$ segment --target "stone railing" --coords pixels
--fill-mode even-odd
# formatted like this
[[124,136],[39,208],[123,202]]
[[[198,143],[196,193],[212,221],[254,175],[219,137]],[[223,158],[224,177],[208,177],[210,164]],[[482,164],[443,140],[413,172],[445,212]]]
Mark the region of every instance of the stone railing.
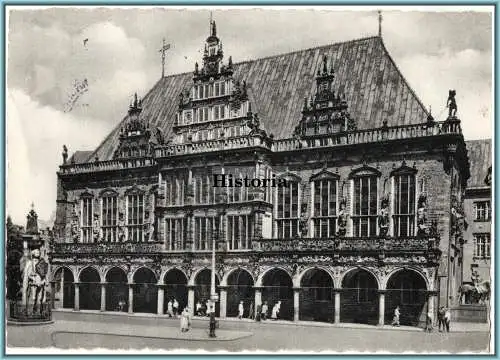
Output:
[[263,147],[270,148],[269,141],[260,135],[255,135],[253,136],[244,136],[205,141],[165,146],[155,149],[155,157],[159,158],[173,156],[217,151],[238,149],[250,147]]
[[129,253],[155,253],[164,251],[164,243],[133,243],[129,242],[119,243],[102,243],[57,243],[53,245],[53,252],[57,254],[59,253],[74,254],[108,254],[112,253],[116,254]]
[[424,238],[417,237],[401,238],[354,238],[313,238],[291,239],[268,239],[254,240],[254,249],[264,251],[355,251],[359,252],[376,251],[425,251],[439,248],[439,238]]
[[132,159],[124,159],[116,160],[100,161],[85,163],[64,165],[60,166],[60,170],[59,173],[64,174],[71,174],[93,172],[127,169],[133,168],[148,167],[154,165],[154,159],[150,158],[136,158]]
[[313,139],[284,139],[273,141],[272,150],[276,152],[285,151],[291,151],[303,148],[328,147],[341,145],[360,144],[385,141],[411,139],[423,137],[434,136],[449,134],[461,134],[462,132],[459,121],[446,121],[442,122],[437,122],[389,127],[383,127],[374,129],[358,130],[340,133]]

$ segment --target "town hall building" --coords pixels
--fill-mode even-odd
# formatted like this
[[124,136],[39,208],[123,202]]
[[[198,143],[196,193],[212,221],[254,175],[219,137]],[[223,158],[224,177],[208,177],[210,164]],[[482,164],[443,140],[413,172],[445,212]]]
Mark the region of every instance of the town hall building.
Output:
[[[195,63],[191,72],[162,77],[147,94],[137,94],[125,117],[93,152],[64,153],[58,173],[57,214],[54,230],[55,238],[51,256],[53,299],[55,307],[63,308],[165,314],[168,302],[176,298],[181,308],[194,309],[210,297],[211,251],[215,245],[217,317],[236,317],[240,300],[244,303],[245,317],[266,301],[270,309],[281,301],[280,319],[294,321],[355,322],[379,325],[390,323],[397,305],[401,311],[401,324],[418,325],[429,311],[436,313],[438,306],[455,304],[461,280],[460,246],[464,235],[463,200],[471,170],[453,90],[442,96],[448,99],[449,110],[446,121],[436,121],[410,87],[389,54],[380,35],[241,62],[226,55],[213,20],[200,63]],[[269,179],[256,186],[213,186],[222,175],[229,179]]]

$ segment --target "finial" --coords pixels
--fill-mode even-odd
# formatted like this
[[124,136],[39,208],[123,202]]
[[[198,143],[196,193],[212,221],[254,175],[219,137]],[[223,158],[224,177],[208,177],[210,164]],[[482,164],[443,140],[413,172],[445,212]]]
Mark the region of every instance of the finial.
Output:
[[378,26],[379,24],[378,31],[378,36],[381,37],[382,37],[382,12],[380,9],[378,12]]
[[134,95],[134,107],[137,107],[138,103],[138,99],[137,94],[136,92]]
[[32,200],[31,206],[31,210],[34,211],[34,203]]
[[230,68],[233,64],[232,59],[232,56],[229,56],[228,64]]
[[327,74],[327,58],[326,53],[323,57],[323,74]]

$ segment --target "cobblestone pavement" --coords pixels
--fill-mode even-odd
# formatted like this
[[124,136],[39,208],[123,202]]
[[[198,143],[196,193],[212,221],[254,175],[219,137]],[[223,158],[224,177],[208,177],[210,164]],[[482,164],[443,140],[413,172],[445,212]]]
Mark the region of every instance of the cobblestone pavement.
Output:
[[425,333],[421,329],[409,328],[376,327],[350,324],[335,326],[302,323],[296,324],[269,321],[264,323],[232,320],[221,321],[216,340],[208,338],[208,322],[204,319],[195,319],[189,333],[180,333],[178,320],[153,317],[74,313],[54,313],[54,324],[41,326],[7,326],[7,347],[56,347],[62,349],[73,349],[77,348],[90,349],[98,348],[119,349],[150,349],[166,351],[180,349],[214,351],[231,351],[258,350],[275,352],[284,350],[293,351],[364,352],[382,351],[389,352],[453,352],[479,352],[488,351],[489,334],[481,329],[485,329],[484,324],[469,324],[467,328],[475,330],[469,332],[457,331],[449,333]]

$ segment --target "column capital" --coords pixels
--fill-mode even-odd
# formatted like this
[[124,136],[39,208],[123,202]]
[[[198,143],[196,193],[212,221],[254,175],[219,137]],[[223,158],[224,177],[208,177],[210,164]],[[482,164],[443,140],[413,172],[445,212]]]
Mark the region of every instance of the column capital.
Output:
[[293,291],[299,291],[303,288],[300,287],[293,287]]
[[229,285],[219,285],[216,287],[218,287],[220,291],[227,291],[227,290],[229,287]]
[[428,290],[427,292],[427,296],[437,296],[439,292],[436,290]]
[[189,289],[187,290],[191,290],[195,288],[197,286],[194,284],[189,284],[185,286]]
[[336,293],[341,293],[343,289],[341,288],[333,288],[333,292]]
[[263,291],[261,290],[265,287],[261,286],[253,286],[254,290]]
[[379,295],[383,295],[387,293],[387,290],[386,289],[382,290],[378,289],[380,290],[377,290],[377,292]]

